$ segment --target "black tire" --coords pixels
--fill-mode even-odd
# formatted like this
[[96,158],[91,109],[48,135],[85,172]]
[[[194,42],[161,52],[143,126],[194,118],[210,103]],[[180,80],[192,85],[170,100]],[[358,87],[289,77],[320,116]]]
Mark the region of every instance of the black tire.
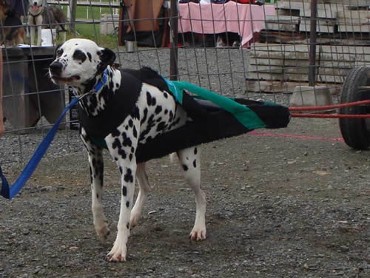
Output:
[[[370,99],[370,90],[363,87],[370,86],[370,68],[364,67],[358,67],[349,71],[349,72],[343,85],[340,98],[340,103],[345,103]],[[367,150],[370,145],[370,119],[356,119],[340,118],[339,121],[340,130],[345,143],[352,148],[358,150]],[[351,106],[351,107],[340,108],[340,114],[366,114],[370,113],[370,106]]]

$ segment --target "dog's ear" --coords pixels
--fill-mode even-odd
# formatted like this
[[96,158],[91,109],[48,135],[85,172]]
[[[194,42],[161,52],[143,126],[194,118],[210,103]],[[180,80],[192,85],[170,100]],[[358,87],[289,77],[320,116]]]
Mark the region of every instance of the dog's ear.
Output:
[[100,62],[98,70],[102,72],[108,65],[111,66],[113,66],[116,58],[116,54],[111,50],[107,48],[102,48],[98,53],[101,62]]

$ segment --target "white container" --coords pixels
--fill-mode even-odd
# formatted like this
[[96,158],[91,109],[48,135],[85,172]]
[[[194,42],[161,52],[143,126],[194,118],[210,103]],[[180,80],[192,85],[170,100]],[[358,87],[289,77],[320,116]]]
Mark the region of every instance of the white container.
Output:
[[41,46],[53,46],[56,38],[56,29],[42,29],[41,32]]

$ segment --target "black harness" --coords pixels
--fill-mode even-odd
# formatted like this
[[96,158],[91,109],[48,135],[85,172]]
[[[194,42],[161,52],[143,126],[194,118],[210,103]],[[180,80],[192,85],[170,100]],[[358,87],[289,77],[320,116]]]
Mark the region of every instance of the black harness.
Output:
[[[207,101],[203,101],[196,98],[184,91],[183,99],[181,105],[192,120],[187,122],[185,125],[178,128],[159,135],[143,144],[139,144],[136,153],[136,160],[138,163],[147,161],[154,158],[158,158],[182,149],[225,138],[236,136],[252,131],[238,121],[233,115],[222,108]],[[148,68],[143,68],[139,70],[121,70],[122,77],[120,88],[109,101],[105,110],[97,116],[93,117],[87,115],[85,111],[81,108],[79,113],[81,125],[92,139],[94,143],[102,147],[106,147],[104,139],[107,135],[114,131],[124,120],[129,115],[133,113],[142,87],[143,82],[147,83],[156,87],[163,91],[171,92],[168,87],[166,81],[156,72]],[[290,117],[289,111],[287,107],[276,105],[267,105],[263,102],[254,101],[242,99],[233,99],[237,102],[248,107],[255,112],[264,123],[266,128],[277,128],[286,127],[289,121]]]

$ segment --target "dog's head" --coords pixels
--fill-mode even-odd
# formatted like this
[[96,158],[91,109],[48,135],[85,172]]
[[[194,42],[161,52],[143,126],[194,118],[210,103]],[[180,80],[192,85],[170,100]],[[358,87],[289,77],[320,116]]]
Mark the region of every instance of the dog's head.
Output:
[[29,0],[29,4],[30,8],[32,6],[43,6],[44,0]]
[[39,14],[42,10],[44,5],[44,0],[29,0],[29,12],[31,15],[35,15]]
[[70,39],[62,44],[61,46],[57,47],[55,60],[49,65],[49,75],[52,81],[57,84],[65,84],[82,89],[91,86],[96,82],[97,78],[104,70],[108,65],[113,66],[116,56],[114,52],[107,48],[100,47],[93,41],[85,39]]

